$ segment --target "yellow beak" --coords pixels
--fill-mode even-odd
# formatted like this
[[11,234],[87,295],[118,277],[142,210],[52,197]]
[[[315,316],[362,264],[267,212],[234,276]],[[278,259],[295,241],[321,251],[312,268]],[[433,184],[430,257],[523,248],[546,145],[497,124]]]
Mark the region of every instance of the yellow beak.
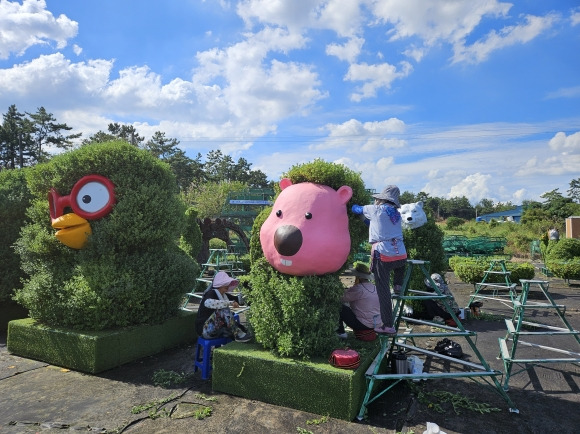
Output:
[[67,213],[51,221],[52,227],[59,230],[55,233],[56,238],[62,243],[69,247],[76,249],[81,249],[85,246],[88,239],[88,236],[92,234],[92,230],[88,221],[81,217],[73,213]]

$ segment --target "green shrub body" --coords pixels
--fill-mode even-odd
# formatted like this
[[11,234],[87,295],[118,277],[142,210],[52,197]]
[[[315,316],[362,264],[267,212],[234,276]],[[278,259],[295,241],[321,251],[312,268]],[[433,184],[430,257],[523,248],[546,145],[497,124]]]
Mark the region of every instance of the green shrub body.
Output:
[[546,251],[545,261],[548,268],[555,276],[565,279],[580,279],[580,240],[571,238],[567,238],[557,241],[548,241],[548,248]]
[[[407,229],[403,231],[405,245],[409,259],[430,261],[430,273],[438,273],[443,276],[447,267],[447,263],[443,246],[444,233],[435,223],[429,215],[427,223],[420,227],[415,229]],[[415,289],[422,290],[424,287],[423,281],[425,277],[419,268],[415,268],[408,287]]]
[[191,258],[196,258],[202,247],[202,236],[201,229],[198,222],[198,213],[192,206],[185,211],[185,222],[184,231],[180,238],[179,244],[180,248],[186,252]]
[[19,238],[20,228],[27,222],[26,211],[32,200],[32,196],[28,188],[24,169],[0,170],[0,220],[1,224],[0,237],[0,261],[2,268],[0,275],[0,303],[10,299],[16,289],[21,287],[20,279],[24,277],[20,264],[20,259],[13,248],[13,244]]
[[251,306],[249,319],[257,340],[266,348],[281,356],[291,356],[306,357],[326,354],[337,344],[336,331],[344,286],[336,273],[322,276],[313,276],[299,277],[282,274],[275,270],[265,259],[261,258],[253,264],[250,275],[252,290],[243,294]]
[[[493,257],[462,257],[456,256],[449,259],[449,263],[457,278],[466,283],[474,284],[482,282],[484,277],[485,271],[489,270]],[[511,283],[520,284],[520,279],[533,279],[535,274],[535,270],[533,265],[529,263],[517,263],[505,261],[506,269],[511,273],[509,279]],[[506,283],[504,275],[498,274],[487,274],[486,283]],[[494,271],[500,271],[500,268],[497,264]]]
[[[184,293],[193,285],[199,269],[194,260],[178,247],[179,236],[184,232],[185,210],[177,195],[175,179],[168,166],[153,157],[147,152],[120,142],[90,145],[55,157],[48,163],[36,166],[29,176],[29,187],[37,198],[29,211],[32,221],[23,230],[17,246],[27,278],[22,289],[16,292],[16,300],[30,311],[31,317],[45,324],[84,330],[99,330],[130,325],[159,323],[176,314]],[[85,248],[77,251],[58,242],[50,225],[47,196],[49,188],[54,188],[62,195],[69,194],[73,185],[86,174],[99,174],[113,181],[117,201],[111,213],[99,220],[91,221],[92,233]]]

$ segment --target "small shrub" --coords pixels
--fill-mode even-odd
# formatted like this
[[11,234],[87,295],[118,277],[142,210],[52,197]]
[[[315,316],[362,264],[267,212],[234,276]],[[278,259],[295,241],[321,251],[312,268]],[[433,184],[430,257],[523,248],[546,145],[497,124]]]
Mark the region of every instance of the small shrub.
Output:
[[198,213],[192,206],[185,211],[185,224],[184,231],[180,237],[179,244],[180,248],[186,252],[191,258],[196,258],[201,249],[202,243],[202,235],[198,220]]
[[218,238],[211,238],[209,242],[209,248],[212,249],[227,249],[227,245],[226,242]]
[[[453,265],[453,269],[456,276],[463,282],[473,284],[482,282],[486,271],[490,268],[493,257],[481,257],[477,258],[465,257],[454,257],[449,260]],[[535,274],[535,270],[533,265],[529,263],[517,263],[505,261],[506,270],[510,272],[509,281],[518,284],[520,279],[533,279]],[[505,283],[505,276],[498,274],[488,274],[485,282],[492,283]],[[494,271],[501,271],[499,264],[496,264]]]
[[548,268],[555,276],[565,279],[580,279],[580,240],[571,238],[567,238],[557,241],[548,241],[548,248],[546,252],[545,261]]
[[457,217],[453,217],[453,216],[448,218],[446,222],[446,226],[447,230],[454,230],[464,225],[465,221],[464,219]]
[[563,279],[580,279],[580,258],[574,258],[574,259],[564,262],[551,261],[546,264],[551,272],[556,276]]

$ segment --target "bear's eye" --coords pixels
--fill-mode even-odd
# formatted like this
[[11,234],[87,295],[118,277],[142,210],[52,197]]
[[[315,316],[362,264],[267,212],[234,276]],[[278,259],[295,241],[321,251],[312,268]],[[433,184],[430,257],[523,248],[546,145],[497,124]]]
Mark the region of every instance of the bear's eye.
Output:
[[282,211],[281,210],[277,210],[276,212],[276,216],[279,217],[283,216],[282,215]]
[[306,214],[305,212],[305,217],[306,219],[310,219],[312,218],[312,214],[308,212]]

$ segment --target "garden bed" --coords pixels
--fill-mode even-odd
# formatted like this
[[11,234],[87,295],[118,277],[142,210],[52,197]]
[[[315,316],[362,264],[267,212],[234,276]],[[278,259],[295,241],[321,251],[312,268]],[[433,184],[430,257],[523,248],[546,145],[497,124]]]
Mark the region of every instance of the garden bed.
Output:
[[355,370],[338,369],[330,365],[326,358],[314,358],[309,361],[304,361],[298,358],[283,358],[277,357],[257,344],[232,343],[214,350],[212,381],[213,390],[272,404],[345,420],[353,420],[359,411],[366,391],[365,372],[376,356],[379,347],[378,340],[369,344],[370,351],[364,351],[360,366]]
[[30,318],[11,321],[8,325],[7,348],[9,352],[19,356],[39,360],[55,365],[88,373],[95,374],[121,365],[196,340],[196,335],[194,330],[195,314],[181,311],[178,315],[159,325],[145,325],[105,331],[85,332],[62,328],[54,328],[43,325]]

